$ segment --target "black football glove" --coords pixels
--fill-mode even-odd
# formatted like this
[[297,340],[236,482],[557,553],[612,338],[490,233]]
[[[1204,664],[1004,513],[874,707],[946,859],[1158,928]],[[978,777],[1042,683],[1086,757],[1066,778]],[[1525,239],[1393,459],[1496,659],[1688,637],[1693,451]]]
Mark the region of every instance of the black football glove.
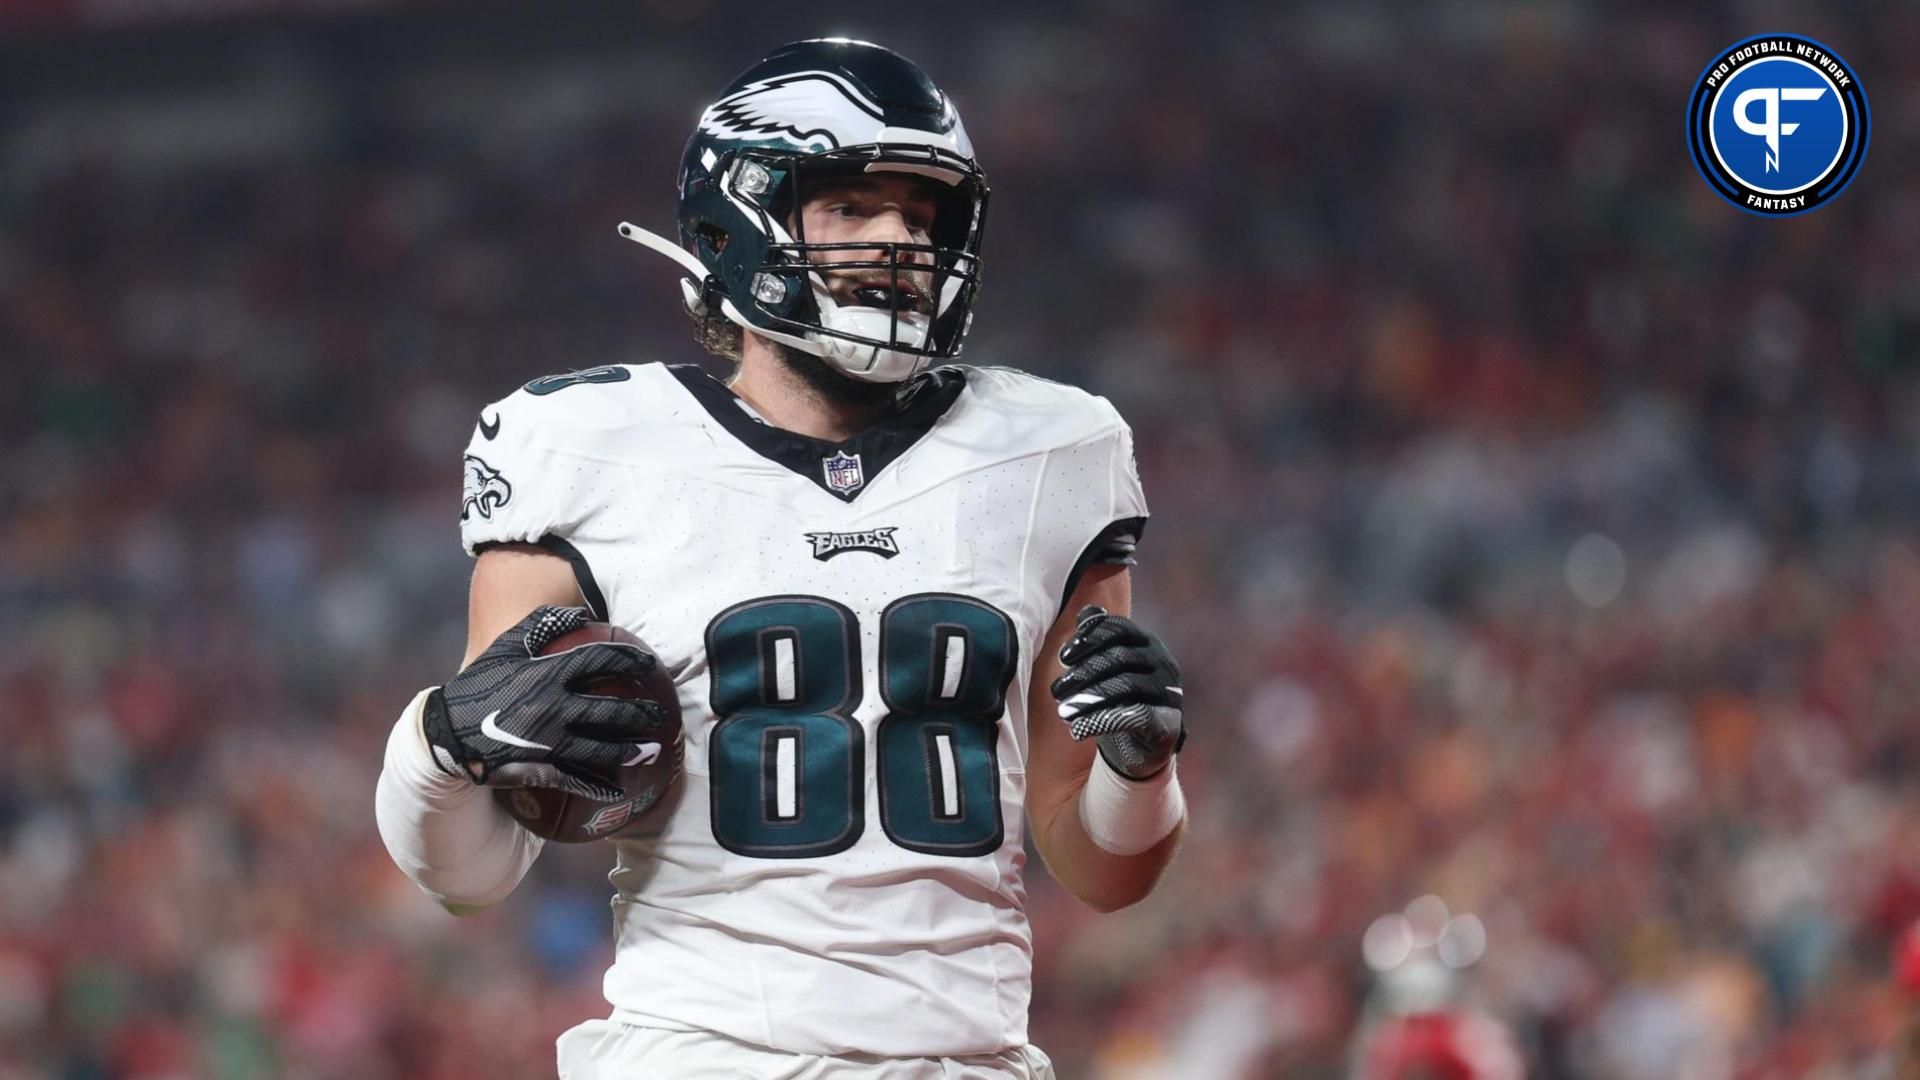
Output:
[[654,671],[658,658],[633,644],[595,641],[552,656],[539,656],[548,643],[588,622],[586,609],[541,606],[499,636],[488,649],[426,700],[422,727],[441,770],[490,786],[555,788],[596,801],[616,801],[624,795],[612,781],[636,742],[653,739],[666,721],[665,709],[653,702],[588,693],[582,685],[609,678],[639,680]]
[[1164,769],[1185,741],[1179,666],[1160,638],[1127,617],[1110,614],[1095,605],[1079,611],[1075,636],[1063,646],[1058,657],[1067,670],[1050,685],[1073,739],[1095,738],[1102,755],[1117,772],[1136,780],[1149,778]]

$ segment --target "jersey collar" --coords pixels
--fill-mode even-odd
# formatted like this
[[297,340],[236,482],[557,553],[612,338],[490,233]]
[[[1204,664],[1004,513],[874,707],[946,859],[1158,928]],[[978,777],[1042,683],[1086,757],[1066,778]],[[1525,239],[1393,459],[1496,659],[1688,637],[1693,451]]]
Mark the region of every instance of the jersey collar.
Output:
[[902,391],[895,409],[849,439],[834,443],[778,428],[755,417],[736,394],[696,364],[668,365],[668,370],[720,425],[749,449],[805,478],[835,497],[851,503],[884,469],[924,437],[953,404],[966,385],[965,369],[957,366],[938,367],[914,378]]

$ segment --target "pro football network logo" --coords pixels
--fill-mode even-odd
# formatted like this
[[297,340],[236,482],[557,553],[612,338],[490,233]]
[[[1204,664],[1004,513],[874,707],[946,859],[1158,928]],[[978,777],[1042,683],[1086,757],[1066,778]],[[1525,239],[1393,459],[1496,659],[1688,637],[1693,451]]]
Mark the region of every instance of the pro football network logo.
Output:
[[512,488],[499,471],[477,456],[464,455],[464,477],[461,521],[468,521],[472,515],[489,520],[493,511],[507,504],[512,497]]
[[1707,65],[1694,89],[1688,115],[1690,149],[1697,168],[1717,194],[1750,213],[1789,217],[1824,205],[1847,187],[1865,158],[1870,128],[1867,100],[1856,73],[1838,55],[1816,40],[1792,34],[1768,34],[1742,40],[1726,48]]
[[864,486],[865,480],[860,454],[850,455],[843,451],[837,451],[831,456],[823,459],[824,480],[829,490],[844,497],[849,496]]
[[804,535],[813,544],[813,557],[823,562],[845,552],[860,551],[878,554],[884,559],[890,559],[900,553],[894,537],[897,527],[885,527],[871,530],[851,532],[809,532]]

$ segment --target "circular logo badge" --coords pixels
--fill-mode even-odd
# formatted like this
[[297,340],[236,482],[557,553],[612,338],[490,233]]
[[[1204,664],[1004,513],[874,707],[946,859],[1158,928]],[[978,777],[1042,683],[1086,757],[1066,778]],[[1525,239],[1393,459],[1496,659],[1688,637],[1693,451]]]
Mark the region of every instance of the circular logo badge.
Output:
[[1866,95],[1853,69],[1823,44],[1799,35],[1771,34],[1745,39],[1726,48],[1707,65],[1694,89],[1688,113],[1689,143],[1694,162],[1711,187],[1730,202],[1751,213],[1787,217],[1822,206],[1843,191],[1857,173],[1866,153],[1870,126]]

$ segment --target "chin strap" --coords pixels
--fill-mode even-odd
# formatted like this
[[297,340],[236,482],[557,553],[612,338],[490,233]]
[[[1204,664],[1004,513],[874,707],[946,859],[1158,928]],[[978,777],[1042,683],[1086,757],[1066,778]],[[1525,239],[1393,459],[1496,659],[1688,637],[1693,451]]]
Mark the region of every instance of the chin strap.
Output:
[[699,259],[678,244],[656,234],[626,222],[621,222],[617,229],[621,236],[668,257],[678,264],[697,281],[704,282],[711,276]]
[[[696,315],[704,315],[708,308],[707,297],[717,290],[717,283],[695,256],[679,245],[659,235],[626,222],[620,222],[618,232],[621,236],[673,260],[688,275],[681,279],[680,285],[685,305]],[[746,323],[731,308],[730,302],[723,302],[723,312],[730,320],[744,327]]]
[[[681,281],[683,296],[690,310],[702,315],[707,309],[707,297],[719,293],[717,282],[698,258],[677,243],[627,222],[621,222],[617,229],[621,236],[673,260],[688,276]],[[811,350],[814,346],[804,339],[782,335],[752,326],[725,295],[721,294],[721,313],[730,321],[748,330]]]

